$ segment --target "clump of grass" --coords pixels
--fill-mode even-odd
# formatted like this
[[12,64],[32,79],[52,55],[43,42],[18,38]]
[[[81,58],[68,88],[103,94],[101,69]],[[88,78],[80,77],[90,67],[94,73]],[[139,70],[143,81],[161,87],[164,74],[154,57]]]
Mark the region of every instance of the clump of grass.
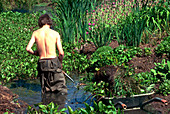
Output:
[[[168,12],[169,12],[167,5],[168,1],[165,0],[164,4],[157,0],[156,1],[140,0],[115,0],[113,3],[112,0],[104,0],[102,3],[97,5],[93,10],[89,11],[89,9],[86,13],[88,18],[89,27],[86,30],[86,34],[89,34],[88,38],[94,42],[98,47],[108,44],[111,39],[116,37],[120,44],[121,43],[126,43],[126,45],[130,45],[137,46],[142,42],[149,42],[150,34],[151,34],[156,31],[159,30],[158,34],[162,33],[162,31],[167,31],[169,30],[168,26],[169,20]],[[106,36],[105,33],[110,33],[110,34]],[[109,28],[110,29],[105,29],[105,28]],[[162,19],[163,21],[160,20]],[[104,37],[102,38],[99,37]]]

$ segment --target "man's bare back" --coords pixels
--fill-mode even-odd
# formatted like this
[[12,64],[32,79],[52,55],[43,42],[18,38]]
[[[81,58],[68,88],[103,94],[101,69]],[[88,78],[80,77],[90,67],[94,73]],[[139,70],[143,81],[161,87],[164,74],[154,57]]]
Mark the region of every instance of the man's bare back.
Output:
[[[27,51],[31,54],[36,55],[40,57],[40,59],[49,58],[55,58],[57,56],[56,51],[56,44],[59,52],[59,59],[61,58],[60,56],[64,56],[64,51],[63,51],[60,39],[60,37],[59,33],[51,29],[50,30],[50,26],[46,24],[47,25],[45,25],[41,28],[33,32],[31,39],[28,44],[26,48]],[[35,42],[37,46],[37,51],[34,52],[31,48],[32,47]],[[62,60],[59,61],[62,62]]]
[[[44,14],[39,17],[38,22],[40,29],[37,30],[33,32],[32,36],[26,48],[27,52],[29,53],[40,57],[37,64],[38,76],[40,79],[42,91],[42,93],[49,92],[60,92],[67,93],[67,88],[65,84],[65,79],[64,75],[62,71],[62,61],[64,57],[64,53],[60,39],[60,37],[59,33],[54,30],[50,29],[51,25],[52,25],[52,21],[48,14]],[[32,50],[32,45],[33,47],[34,43],[36,43],[37,50],[35,51]],[[56,46],[57,47],[59,54],[57,58],[56,50]]]

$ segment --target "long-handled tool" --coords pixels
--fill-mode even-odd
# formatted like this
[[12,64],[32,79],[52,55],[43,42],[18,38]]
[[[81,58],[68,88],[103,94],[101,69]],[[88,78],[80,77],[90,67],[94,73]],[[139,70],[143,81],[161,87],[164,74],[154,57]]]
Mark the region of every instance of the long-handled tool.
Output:
[[66,73],[63,71],[62,71],[64,75],[68,78],[74,83],[75,83],[73,79]]

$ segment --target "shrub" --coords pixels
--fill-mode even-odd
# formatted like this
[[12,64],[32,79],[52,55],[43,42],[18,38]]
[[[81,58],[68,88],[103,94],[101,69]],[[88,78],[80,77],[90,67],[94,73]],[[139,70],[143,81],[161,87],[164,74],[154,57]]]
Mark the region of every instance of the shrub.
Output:
[[166,37],[162,40],[164,41],[160,41],[162,42],[155,48],[155,53],[159,56],[163,56],[161,55],[166,54],[168,58],[169,56],[170,58],[170,36],[168,37]]

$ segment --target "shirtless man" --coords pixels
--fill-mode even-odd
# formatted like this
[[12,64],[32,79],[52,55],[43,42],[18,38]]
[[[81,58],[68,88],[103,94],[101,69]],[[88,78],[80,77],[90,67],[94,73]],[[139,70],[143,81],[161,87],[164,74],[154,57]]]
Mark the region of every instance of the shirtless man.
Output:
[[[45,15],[41,15],[38,21],[38,23],[39,27],[41,28],[33,32],[32,36],[26,48],[26,51],[31,54],[34,55],[39,56],[37,71],[38,69],[38,77],[40,77],[40,80],[42,89],[42,93],[47,92],[62,92],[67,93],[66,85],[65,84],[65,80],[64,76],[62,72],[62,63],[64,55],[64,53],[60,39],[60,37],[59,33],[49,28],[52,24],[52,21],[48,14],[43,14]],[[33,52],[32,47],[34,43],[36,43],[37,49],[35,52],[34,50]],[[56,45],[59,53],[59,55],[57,58],[56,49]]]

